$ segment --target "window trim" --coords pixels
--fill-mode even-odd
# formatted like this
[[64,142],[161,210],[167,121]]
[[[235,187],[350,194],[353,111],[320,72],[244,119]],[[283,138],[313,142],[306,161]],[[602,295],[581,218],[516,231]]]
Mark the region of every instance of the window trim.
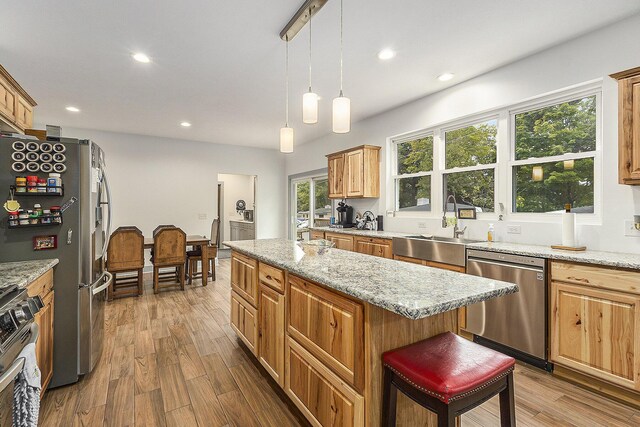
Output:
[[[469,114],[462,117],[442,122],[420,129],[395,135],[387,138],[388,155],[387,159],[391,164],[386,174],[387,184],[386,203],[387,214],[405,218],[434,218],[441,217],[443,212],[444,174],[469,170],[486,169],[490,166],[494,168],[495,202],[494,212],[480,213],[478,219],[497,220],[500,214],[508,221],[537,222],[556,223],[560,214],[552,213],[531,213],[513,212],[513,167],[525,164],[539,163],[584,158],[594,158],[594,213],[583,213],[578,216],[578,222],[585,224],[602,224],[603,163],[602,154],[603,140],[603,79],[600,78],[570,86],[480,112]],[[596,151],[581,153],[570,153],[559,156],[532,159],[514,160],[515,152],[515,114],[585,97],[596,94]],[[431,211],[423,213],[419,212],[405,212],[397,210],[398,196],[396,179],[402,175],[397,175],[397,144],[430,135],[434,135],[433,153],[434,157],[433,171],[425,174],[431,174]],[[443,131],[452,130],[492,118],[496,119],[498,128],[496,139],[497,146],[496,163],[488,165],[474,166],[462,168],[445,169],[445,146]]]
[[[433,205],[432,201],[434,192],[433,187],[433,178],[436,167],[435,156],[435,152],[436,136],[434,130],[427,130],[425,131],[407,134],[400,138],[390,140],[392,149],[391,152],[392,164],[390,180],[393,186],[393,210],[395,215],[400,214],[410,214],[422,216],[430,216],[433,211]],[[433,139],[433,146],[432,157],[434,157],[432,164],[433,166],[431,171],[426,171],[407,174],[398,174],[398,146],[405,143],[429,137],[430,135]],[[421,177],[424,176],[431,176],[431,189],[430,200],[431,210],[422,213],[414,211],[410,212],[400,211],[399,206],[399,180],[405,178]]]

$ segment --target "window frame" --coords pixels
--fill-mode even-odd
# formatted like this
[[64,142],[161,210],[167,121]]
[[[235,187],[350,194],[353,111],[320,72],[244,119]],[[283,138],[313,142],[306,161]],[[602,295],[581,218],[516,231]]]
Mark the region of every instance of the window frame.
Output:
[[[513,202],[515,195],[513,171],[515,166],[585,158],[594,158],[594,213],[582,213],[577,217],[580,224],[602,224],[603,179],[604,179],[602,159],[603,137],[603,79],[595,79],[497,107],[433,125],[413,131],[399,134],[387,138],[388,155],[386,160],[391,163],[386,176],[386,193],[386,207],[388,215],[404,218],[438,218],[443,216],[444,178],[445,173],[461,172],[494,168],[494,212],[483,212],[478,214],[478,219],[497,220],[501,217],[508,221],[555,223],[561,213],[543,213],[513,212]],[[596,95],[596,146],[595,151],[532,159],[515,160],[515,115],[521,113],[585,97]],[[482,165],[445,169],[446,158],[444,132],[479,123],[491,119],[497,119],[496,152],[496,163],[489,165]],[[397,144],[433,134],[433,171],[416,174],[397,175]],[[398,177],[431,175],[431,212],[406,212],[398,210]]]
[[[296,190],[296,184],[304,182],[308,182],[310,186],[309,191],[309,229],[315,226],[315,182],[317,181],[328,180],[328,173],[322,173],[296,177],[289,179],[289,215],[288,234],[290,238],[296,240],[297,234],[296,222],[297,216],[297,208],[296,203],[297,199]],[[334,200],[331,200],[331,209],[332,215],[334,208]]]
[[[545,222],[551,218],[555,222],[562,212],[514,212],[514,203],[516,196],[516,183],[514,177],[514,169],[518,166],[560,162],[567,160],[576,160],[588,158],[594,158],[594,213],[582,213],[576,217],[587,223],[601,223],[602,195],[602,107],[602,87],[601,82],[597,84],[586,84],[579,87],[544,96],[538,97],[530,101],[526,101],[509,108],[508,116],[509,136],[509,161],[506,169],[507,187],[507,214],[514,220]],[[592,96],[596,96],[596,133],[595,150],[581,153],[566,153],[562,155],[515,160],[516,152],[515,148],[516,142],[516,115],[584,98]]]

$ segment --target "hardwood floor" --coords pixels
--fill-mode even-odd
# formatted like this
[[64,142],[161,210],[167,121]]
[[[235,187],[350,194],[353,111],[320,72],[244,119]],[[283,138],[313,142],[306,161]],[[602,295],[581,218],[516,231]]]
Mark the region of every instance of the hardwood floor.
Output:
[[[108,304],[106,311],[106,327],[104,351],[94,371],[76,384],[47,391],[41,405],[40,426],[171,426],[187,427],[232,426],[304,426],[308,425],[297,410],[290,405],[283,393],[239,343],[229,325],[230,260],[222,259],[217,271],[217,281],[203,288],[198,280],[183,291],[168,291],[154,295],[147,279],[144,296],[116,300]],[[631,426],[640,424],[640,412],[525,366],[518,365],[516,372],[516,413],[518,426]],[[499,426],[497,396],[462,417],[462,426]]]

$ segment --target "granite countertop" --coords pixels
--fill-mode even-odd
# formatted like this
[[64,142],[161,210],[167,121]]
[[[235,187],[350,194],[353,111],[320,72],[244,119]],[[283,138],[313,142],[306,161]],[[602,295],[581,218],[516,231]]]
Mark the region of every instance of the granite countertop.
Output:
[[371,237],[391,240],[395,237],[404,237],[418,234],[416,233],[411,234],[409,233],[405,233],[385,231],[363,230],[358,229],[354,228],[333,228],[326,226],[322,227],[311,227],[308,229],[317,231],[328,232],[358,236]]
[[294,241],[282,239],[264,239],[260,240],[230,241],[224,244],[244,254],[346,294],[411,319],[419,319],[518,291],[518,286],[511,283],[407,263],[336,249],[328,249],[325,254],[315,256],[305,255],[301,247]]
[[548,246],[523,244],[517,243],[493,242],[483,242],[468,244],[466,249],[473,249],[486,250],[494,252],[506,253],[530,256],[567,261],[633,269],[640,269],[640,254],[635,254],[587,250],[582,252],[561,250],[553,249]]
[[42,260],[35,260],[19,262],[12,262],[0,263],[0,286],[8,286],[17,285],[23,288],[59,263],[59,259],[44,259]]

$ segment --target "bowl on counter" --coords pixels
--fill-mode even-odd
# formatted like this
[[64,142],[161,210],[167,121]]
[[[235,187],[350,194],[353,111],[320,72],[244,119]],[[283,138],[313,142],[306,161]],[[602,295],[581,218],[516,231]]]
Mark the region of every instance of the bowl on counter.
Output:
[[305,254],[311,256],[321,255],[329,249],[334,247],[335,245],[334,243],[328,240],[324,239],[319,239],[315,240],[307,241],[302,241],[297,243],[302,249]]

